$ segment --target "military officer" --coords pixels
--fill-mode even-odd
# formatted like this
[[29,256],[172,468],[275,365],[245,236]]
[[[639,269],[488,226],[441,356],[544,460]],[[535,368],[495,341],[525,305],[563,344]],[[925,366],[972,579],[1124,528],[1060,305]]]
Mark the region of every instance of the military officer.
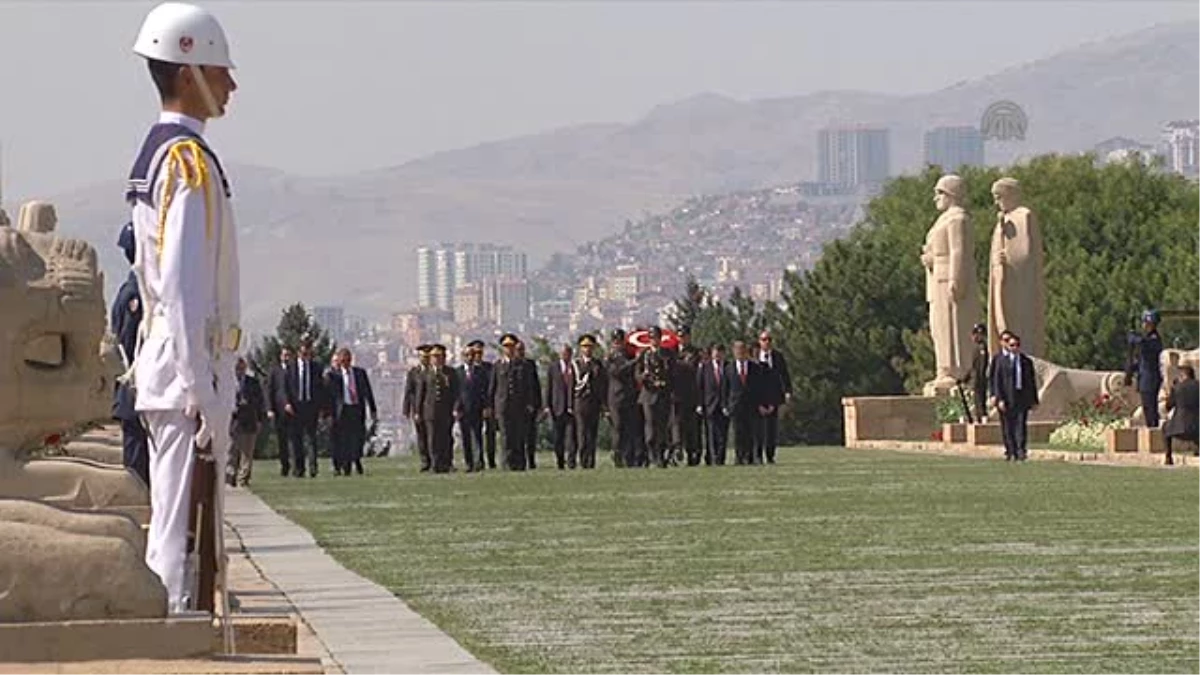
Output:
[[[157,5],[145,18],[132,50],[144,58],[163,105],[157,122],[149,130],[131,171],[126,198],[131,206],[137,253],[134,267],[139,279],[144,315],[142,345],[134,359],[135,407],[145,417],[150,439],[151,514],[146,550],[147,564],[165,583],[170,613],[188,608],[185,567],[194,448],[212,448],[218,477],[224,474],[230,443],[229,428],[237,390],[234,366],[241,339],[238,254],[229,186],[219,160],[204,137],[207,120],[222,117],[235,86],[226,34],[212,13],[194,5],[170,2]],[[222,523],[223,481],[216,481],[214,499],[217,524]],[[220,525],[213,534],[219,551],[224,551]]]
[[515,353],[516,357],[525,361],[527,376],[532,377],[532,385],[536,394],[536,403],[530,413],[524,437],[525,445],[526,465],[528,469],[536,469],[536,454],[540,430],[539,425],[543,402],[541,396],[542,389],[536,361],[527,357],[525,345],[523,341],[518,340]]
[[480,378],[483,388],[483,408],[482,412],[483,426],[483,446],[477,457],[477,468],[481,470],[485,467],[484,460],[486,456],[486,467],[494,470],[497,466],[496,459],[496,441],[497,427],[496,418],[492,409],[493,401],[487,397],[488,385],[491,379],[494,367],[492,362],[484,360],[485,343],[477,339],[468,344],[472,351],[472,358],[479,370]]
[[434,473],[446,473],[452,470],[453,456],[453,428],[456,406],[460,398],[459,383],[455,371],[446,364],[446,350],[443,345],[435,344],[429,350],[431,362],[419,384],[417,407],[418,421],[425,425]]
[[668,464],[667,450],[669,445],[669,425],[673,392],[672,359],[670,352],[661,346],[661,328],[654,326],[649,329],[651,346],[639,355],[636,373],[641,389],[638,398],[645,420],[645,436],[648,453],[648,465],[656,464],[665,468]]
[[535,374],[529,372],[532,364],[526,359],[517,356],[518,337],[511,333],[505,333],[500,340],[504,352],[502,358],[494,365],[489,388],[489,398],[493,412],[502,428],[504,437],[504,463],[512,471],[526,471],[527,461],[526,451],[527,445],[526,434],[530,432],[529,425],[530,416],[540,409],[541,403]]
[[416,348],[419,360],[417,365],[409,369],[406,378],[405,392],[402,404],[402,409],[404,416],[412,421],[416,437],[421,472],[428,472],[431,468],[432,464],[426,427],[421,420],[417,397],[421,383],[430,366],[430,345],[422,344]]
[[1163,384],[1161,365],[1162,341],[1157,329],[1159,321],[1159,313],[1151,308],[1141,314],[1143,333],[1129,332],[1128,339],[1131,355],[1126,370],[1126,385],[1131,383],[1133,374],[1137,373],[1137,387],[1140,395],[1145,425],[1152,428],[1159,426],[1158,396]]
[[990,378],[988,370],[991,359],[988,349],[988,342],[987,327],[982,323],[976,323],[972,330],[972,337],[974,344],[974,354],[970,370],[960,386],[965,385],[968,381],[972,385],[975,413],[975,420],[981,422],[986,417],[988,392]]
[[686,326],[679,329],[680,346],[672,368],[671,446],[673,454],[682,451],[689,466],[697,466],[701,459],[700,436],[700,419],[696,409],[699,404],[699,384],[697,380],[698,367],[702,359],[700,352],[690,343],[690,330]]
[[[149,451],[146,431],[135,409],[135,391],[123,376],[117,381],[114,396],[113,418],[121,422],[123,439],[123,465],[138,475],[149,486]],[[132,269],[119,289],[112,306],[110,319],[113,332],[116,336],[123,366],[128,372],[136,351],[137,336],[143,317],[138,280]],[[126,258],[132,266],[135,259],[135,244],[133,226],[131,221],[123,227],[118,238],[118,246],[123,249]]]
[[580,355],[576,361],[575,368],[577,375],[572,396],[575,419],[576,445],[580,454],[580,466],[584,469],[595,469],[596,448],[599,420],[606,401],[606,389],[608,378],[604,365],[594,354],[597,342],[593,335],[585,334],[579,338]]
[[636,439],[634,427],[637,418],[635,411],[637,396],[634,372],[636,362],[629,357],[626,346],[626,332],[618,328],[611,333],[610,350],[606,357],[605,366],[608,375],[607,398],[607,413],[613,426],[613,460],[616,467],[636,466]]

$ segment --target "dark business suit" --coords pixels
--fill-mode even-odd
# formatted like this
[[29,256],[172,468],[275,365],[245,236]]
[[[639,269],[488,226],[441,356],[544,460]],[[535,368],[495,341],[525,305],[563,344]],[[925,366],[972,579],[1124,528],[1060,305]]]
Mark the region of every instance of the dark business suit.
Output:
[[600,360],[594,358],[587,360],[581,358],[575,361],[575,372],[578,378],[576,385],[572,394],[576,433],[576,444],[579,454],[580,466],[584,469],[594,469],[596,465],[596,446],[600,416],[606,402],[608,378],[604,365]]
[[673,453],[683,450],[688,466],[694,466],[700,464],[700,420],[696,410],[699,400],[697,375],[700,356],[698,351],[693,348],[686,348],[681,350],[674,362],[672,374],[671,443]]
[[499,360],[494,365],[489,387],[489,399],[492,403],[492,409],[504,434],[504,463],[510,470],[525,471],[527,466],[526,448],[527,444],[526,435],[531,431],[529,423],[530,412],[540,408],[540,393],[537,387],[537,379],[534,364],[526,359]]
[[785,356],[776,350],[760,353],[757,361],[761,374],[760,405],[772,407],[768,413],[760,413],[757,421],[754,451],[756,462],[761,464],[765,460],[770,463],[775,462],[778,433],[778,422],[779,410],[792,390],[790,374]]
[[414,428],[421,471],[429,471],[432,465],[427,433],[425,425],[421,419],[417,402],[417,396],[420,385],[428,370],[428,366],[420,364],[409,369],[406,378],[405,391],[402,404],[403,415],[412,421]]
[[493,401],[487,397],[487,387],[491,380],[494,369],[494,362],[482,361],[478,364],[482,373],[481,378],[485,391],[485,411],[483,421],[483,432],[484,442],[481,459],[486,456],[486,464],[488,468],[493,469],[497,468],[496,459],[496,440],[498,425],[495,413],[492,409]]
[[543,404],[541,384],[537,361],[527,358],[528,372],[532,374],[533,386],[536,396],[536,401],[529,415],[528,425],[525,437],[526,464],[528,469],[537,469],[536,454],[539,439],[539,425],[541,412]]
[[727,410],[725,379],[725,361],[715,362],[710,358],[701,363],[697,373],[697,387],[699,391],[699,405],[706,420],[708,435],[708,446],[705,452],[704,460],[706,465],[725,465],[729,425]]
[[1197,380],[1188,378],[1179,382],[1171,389],[1166,406],[1168,411],[1173,413],[1163,428],[1168,461],[1173,461],[1172,441],[1176,439],[1197,443],[1200,430],[1200,385]]
[[726,403],[735,438],[736,464],[756,464],[754,453],[755,424],[759,417],[758,407],[761,403],[762,391],[762,370],[756,362],[748,359],[742,362],[734,360],[726,364],[725,375]]
[[[293,473],[296,477],[303,475],[307,456],[310,477],[318,474],[317,462],[317,434],[318,418],[321,411],[327,407],[327,393],[324,386],[324,365],[315,360],[301,361],[298,357],[288,368],[286,383],[287,398],[295,413],[292,431]],[[304,437],[308,438],[309,444],[307,454],[304,445]]]
[[448,366],[431,366],[418,387],[417,406],[422,421],[426,426],[433,469],[437,473],[445,473],[451,470],[453,462],[453,415],[460,397],[459,381],[455,370]]
[[458,367],[457,373],[460,384],[460,389],[458,406],[459,424],[462,440],[464,461],[468,470],[484,468],[483,411],[490,406],[487,400],[490,372],[481,364],[469,363]]
[[991,392],[993,397],[1004,404],[1004,409],[1000,414],[1006,459],[1025,460],[1027,456],[1027,421],[1029,411],[1038,404],[1037,379],[1032,359],[1023,353],[1015,355],[1007,351],[1002,351],[994,357],[991,367]]
[[333,412],[332,445],[332,460],[335,473],[349,475],[352,464],[361,475],[363,471],[361,462],[363,446],[367,434],[366,415],[368,410],[372,419],[377,419],[377,409],[368,375],[364,369],[353,365],[350,370],[354,378],[354,391],[349,393],[346,383],[346,376],[341,369],[330,369],[326,374],[326,384],[332,403]]
[[612,436],[614,444],[612,448],[614,465],[618,467],[636,466],[637,438],[635,427],[638,423],[637,408],[637,393],[634,375],[635,362],[621,348],[609,353],[606,359],[605,366],[608,377],[607,393],[608,399],[607,406],[613,428]]
[[553,448],[558,468],[576,468],[577,458],[576,426],[574,404],[574,390],[577,379],[574,363],[560,359],[552,363],[547,369],[544,401],[551,418]]
[[288,475],[291,471],[292,452],[291,447],[293,433],[292,428],[296,423],[293,417],[287,414],[285,408],[288,402],[288,394],[286,372],[283,364],[275,364],[268,375],[266,395],[269,410],[273,416],[274,427],[279,453],[280,471],[283,476]]

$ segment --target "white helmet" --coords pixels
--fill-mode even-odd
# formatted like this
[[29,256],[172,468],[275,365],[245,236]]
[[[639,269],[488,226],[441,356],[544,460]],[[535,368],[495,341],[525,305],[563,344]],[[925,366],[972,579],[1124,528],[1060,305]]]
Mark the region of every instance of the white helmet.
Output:
[[228,43],[224,31],[214,16],[206,10],[191,4],[175,2],[165,2],[155,7],[146,17],[134,45],[134,52],[145,57],[169,63],[194,66],[213,66],[234,67],[229,55]]

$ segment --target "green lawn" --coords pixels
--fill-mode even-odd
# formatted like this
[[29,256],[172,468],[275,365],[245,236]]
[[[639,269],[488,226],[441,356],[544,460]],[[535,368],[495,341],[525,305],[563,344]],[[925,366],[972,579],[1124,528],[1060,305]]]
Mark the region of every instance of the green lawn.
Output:
[[616,470],[604,456],[597,471],[428,475],[405,460],[370,461],[366,478],[334,478],[325,465],[318,480],[280,479],[263,461],[253,490],[312,533],[344,565],[392,590],[482,658],[504,672],[866,672],[1198,672],[1200,580],[1200,486],[1196,471],[994,461],[897,453],[804,448],[784,450],[779,466]]

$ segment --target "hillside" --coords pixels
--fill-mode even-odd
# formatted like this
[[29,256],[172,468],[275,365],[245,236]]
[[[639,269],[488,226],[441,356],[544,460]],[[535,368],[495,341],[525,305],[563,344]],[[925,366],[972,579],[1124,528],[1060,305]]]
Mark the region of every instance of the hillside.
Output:
[[[581,126],[441,153],[389,169],[320,179],[296,178],[268,168],[232,166],[242,239],[245,308],[251,325],[270,325],[280,304],[295,300],[345,303],[351,311],[379,314],[404,307],[415,300],[414,248],[425,241],[480,239],[512,243],[529,250],[534,263],[620,231],[625,219],[668,208],[693,195],[762,188],[815,177],[816,130],[831,123],[861,122],[887,125],[891,130],[893,173],[919,166],[923,131],[939,124],[975,124],[988,104],[1004,97],[1019,102],[1031,119],[1026,142],[988,154],[993,163],[1049,151],[1077,152],[1117,134],[1152,142],[1164,120],[1198,117],[1200,58],[1195,21],[1163,26],[1079,48],[935,92],[907,97],[856,92],[822,92],[788,98],[743,102],[708,94],[657,107],[634,124]],[[63,229],[97,242],[112,285],[123,275],[113,237],[124,216],[120,182],[56,197]]]

